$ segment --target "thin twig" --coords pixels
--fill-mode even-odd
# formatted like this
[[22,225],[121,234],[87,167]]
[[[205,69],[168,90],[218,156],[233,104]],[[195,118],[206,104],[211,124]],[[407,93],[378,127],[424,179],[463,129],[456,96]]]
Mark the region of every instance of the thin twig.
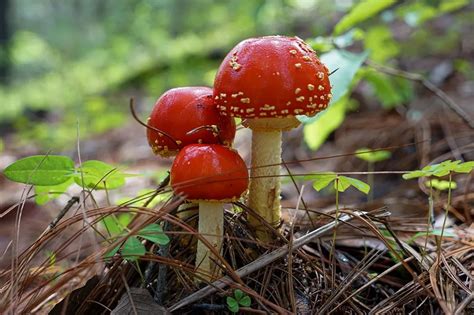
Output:
[[469,125],[474,130],[474,121],[453,99],[442,90],[435,85],[430,81],[423,76],[419,74],[405,71],[377,64],[371,61],[366,61],[366,64],[375,69],[381,72],[394,76],[402,77],[410,80],[420,82],[425,88],[429,90],[439,98],[450,109]]
[[79,203],[80,199],[79,197],[75,196],[73,196],[62,209],[50,224],[49,223],[48,229],[53,229],[57,224],[67,213],[70,209],[75,203]]
[[132,97],[129,104],[131,113],[134,119],[140,124],[149,129],[159,133],[163,135],[169,139],[173,142],[174,142],[177,147],[180,148],[180,146],[177,142],[172,136],[165,132],[155,127],[149,125],[140,120],[140,119],[136,113],[135,109],[134,108],[134,100]]

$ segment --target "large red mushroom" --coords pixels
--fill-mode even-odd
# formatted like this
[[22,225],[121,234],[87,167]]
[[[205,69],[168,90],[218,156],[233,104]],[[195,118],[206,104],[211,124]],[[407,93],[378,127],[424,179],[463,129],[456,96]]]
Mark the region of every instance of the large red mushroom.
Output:
[[[249,192],[249,205],[269,223],[276,227],[280,221],[280,181],[281,147],[281,132],[297,127],[300,123],[295,116],[300,115],[312,116],[327,107],[332,96],[328,68],[321,63],[313,49],[298,37],[267,36],[244,40],[231,50],[220,66],[214,82],[214,99],[223,117],[239,117],[244,119],[243,125],[252,129],[252,153],[251,180]],[[269,234],[263,231],[261,223],[258,219],[251,217],[249,219],[257,231],[257,236],[262,240],[269,240]]]
[[[199,219],[198,232],[219,252],[222,244],[224,223],[223,218],[223,203],[237,200],[248,188],[248,172],[245,163],[237,152],[224,146],[213,144],[193,144],[185,147],[177,154],[171,169],[171,185],[175,193],[183,195],[188,199],[199,204]],[[198,241],[196,259],[196,265],[202,273],[204,278],[209,280],[218,275],[219,271],[212,259],[208,249],[203,242]]]

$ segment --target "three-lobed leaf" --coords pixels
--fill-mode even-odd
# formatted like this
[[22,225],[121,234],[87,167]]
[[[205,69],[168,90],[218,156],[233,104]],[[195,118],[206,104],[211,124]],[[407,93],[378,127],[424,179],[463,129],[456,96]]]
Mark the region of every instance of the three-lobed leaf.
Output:
[[237,288],[234,292],[234,297],[227,297],[226,300],[228,308],[231,312],[236,313],[239,311],[240,306],[247,307],[251,306],[251,298],[241,290]]
[[73,160],[66,156],[48,155],[35,155],[18,160],[8,166],[4,171],[4,175],[9,179],[13,181],[33,185],[44,186],[59,185],[69,180],[74,171],[74,164]]
[[313,180],[313,188],[319,192],[333,182],[334,189],[340,192],[343,192],[352,186],[363,193],[367,195],[370,190],[370,186],[364,182],[360,180],[350,177],[335,174],[336,173],[330,172],[306,176],[305,179],[309,180]]

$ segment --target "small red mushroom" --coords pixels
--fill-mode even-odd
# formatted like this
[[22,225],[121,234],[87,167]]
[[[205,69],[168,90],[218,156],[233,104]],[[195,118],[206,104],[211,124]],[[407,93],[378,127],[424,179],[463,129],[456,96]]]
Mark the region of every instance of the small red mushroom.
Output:
[[[224,146],[213,144],[192,144],[183,148],[176,156],[171,169],[171,185],[175,193],[185,196],[189,200],[199,203],[199,222],[198,231],[219,252],[221,247],[223,235],[223,208],[222,203],[234,201],[242,196],[248,187],[248,172],[245,163],[237,152]],[[202,242],[198,241],[196,259],[196,264],[203,273],[207,281],[219,274],[218,269],[210,257],[209,250]]]
[[[234,120],[232,118],[219,115],[212,98],[212,89],[208,87],[183,87],[169,90],[162,95],[157,101],[147,122],[151,128],[147,128],[147,136],[149,144],[152,148],[154,153],[166,157],[176,155],[179,150],[188,144],[197,143],[213,143],[226,145],[230,146],[233,141],[236,129]],[[153,129],[153,127],[166,133],[169,137]]]
[[[231,50],[220,66],[214,82],[214,100],[223,117],[239,117],[244,119],[243,125],[252,129],[252,157],[251,180],[249,192],[249,206],[274,227],[280,223],[280,179],[279,181],[281,158],[281,131],[289,130],[299,125],[296,115],[312,116],[327,107],[332,96],[328,68],[321,63],[313,49],[298,37],[267,36],[244,40]],[[262,225],[256,218],[250,217],[249,221],[257,230],[257,236],[262,240],[269,240],[269,234],[261,231]]]

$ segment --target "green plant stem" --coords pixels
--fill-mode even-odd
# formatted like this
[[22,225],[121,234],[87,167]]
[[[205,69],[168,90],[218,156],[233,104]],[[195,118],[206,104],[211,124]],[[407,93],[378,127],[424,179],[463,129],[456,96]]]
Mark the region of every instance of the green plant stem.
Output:
[[449,209],[451,204],[451,195],[452,187],[451,189],[452,177],[452,172],[450,172],[448,182],[449,180],[448,194],[447,203],[445,211],[445,216],[443,222],[441,233],[438,243],[438,254],[437,252],[438,258],[438,264],[440,263],[441,245],[444,232],[447,219],[449,213]]
[[[335,267],[335,263],[333,262],[335,257],[334,253],[335,251],[335,246],[338,223],[339,215],[339,179],[337,176],[335,180],[336,185],[335,202],[336,207],[335,222],[333,233],[332,244],[330,253],[329,257],[329,261],[330,261],[334,269]],[[335,273],[333,268],[332,277],[331,285],[332,289],[335,283]]]
[[373,194],[374,188],[373,184],[374,180],[374,173],[373,175],[374,167],[374,163],[372,162],[368,162],[368,168],[367,181],[369,185],[371,188],[368,195],[368,202],[372,202],[373,200]]
[[428,200],[428,205],[427,222],[427,226],[426,230],[425,241],[422,253],[421,254],[422,256],[421,263],[419,264],[423,265],[423,262],[426,255],[426,251],[429,234],[430,231],[432,214],[434,213],[434,211],[433,206],[434,208],[433,197],[432,178],[429,179],[430,183],[430,194]]

